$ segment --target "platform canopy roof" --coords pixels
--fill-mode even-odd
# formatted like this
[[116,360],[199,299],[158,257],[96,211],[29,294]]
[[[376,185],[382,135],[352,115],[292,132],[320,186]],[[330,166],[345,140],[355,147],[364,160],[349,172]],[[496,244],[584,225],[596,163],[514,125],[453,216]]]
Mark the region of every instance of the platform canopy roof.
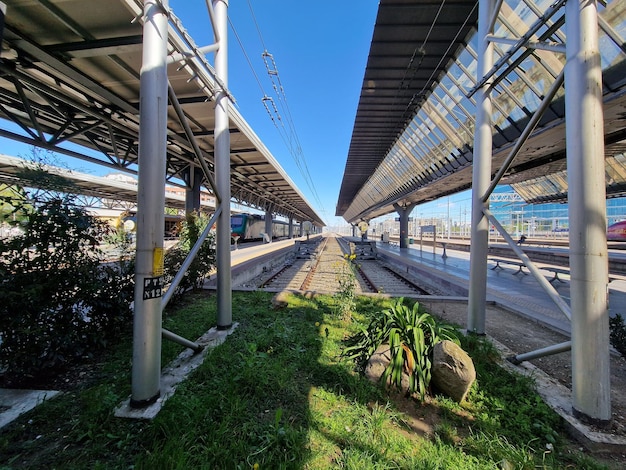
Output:
[[[142,56],[142,0],[87,1],[81,0],[3,0],[7,6],[0,64],[0,135],[12,139],[132,173],[137,173],[140,75]],[[213,68],[174,13],[170,11],[168,33],[168,52],[172,60],[168,68],[170,99],[167,120],[167,172],[169,180],[190,183],[190,177],[203,158],[212,178],[214,158],[214,107],[213,98],[216,82]],[[321,226],[326,225],[237,110],[230,107],[231,161],[231,193],[234,200],[245,205]],[[207,28],[211,27],[206,10]]]
[[[116,174],[105,177],[96,176],[10,156],[0,154],[0,182],[8,186],[17,185],[24,187],[35,187],[37,178],[41,178],[41,171],[59,177],[56,183],[59,191],[95,198],[99,206],[121,205],[125,207],[136,207],[138,189],[137,180],[133,177]],[[182,210],[187,206],[184,194],[178,188],[166,187],[165,198],[166,207]],[[214,197],[201,198],[200,202],[202,210],[213,211],[216,206]]]
[[[381,0],[372,39],[341,188],[335,214],[353,223],[394,212],[400,207],[427,202],[471,187],[476,80],[476,37],[478,0]],[[565,64],[564,0],[503,0],[494,31],[495,65],[490,74],[493,84],[493,173],[498,170]],[[626,2],[614,0],[600,7],[600,34],[604,89],[605,139],[607,165],[607,195],[614,196],[626,194],[626,168],[617,170],[626,147]],[[512,185],[527,202],[561,201],[567,193],[560,184],[536,184],[536,179],[566,171],[565,146],[565,93],[562,86],[530,137],[500,183]],[[551,44],[552,50],[526,48],[528,42]],[[538,190],[542,191],[540,199],[530,197]],[[525,187],[532,184],[534,188],[524,191]]]

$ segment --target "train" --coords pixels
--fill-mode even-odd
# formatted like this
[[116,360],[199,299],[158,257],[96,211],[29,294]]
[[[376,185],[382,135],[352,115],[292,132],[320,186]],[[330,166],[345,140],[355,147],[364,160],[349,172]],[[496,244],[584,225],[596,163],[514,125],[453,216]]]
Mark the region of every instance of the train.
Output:
[[616,222],[608,227],[607,232],[607,241],[615,241],[626,242],[626,220],[624,221]]
[[[233,242],[237,241],[238,243],[250,241],[256,241],[263,240],[265,232],[265,216],[254,214],[243,213],[241,214],[235,214],[231,215],[231,237]],[[284,221],[272,219],[272,230],[271,239],[289,237],[289,223]],[[293,236],[299,236],[300,226],[295,224],[293,226]]]
[[[231,242],[235,244],[235,238],[238,243],[252,241],[259,241],[264,239],[265,227],[265,217],[261,215],[245,213],[231,215]],[[184,216],[178,215],[165,215],[165,219],[164,234],[166,238],[177,238],[181,223],[185,220]],[[133,212],[125,212],[118,217],[115,226],[123,225],[127,232],[134,232],[136,228],[136,214]],[[289,236],[289,224],[284,221],[273,219],[271,239],[285,238]],[[296,237],[300,235],[300,224],[294,224],[293,229],[293,236]]]

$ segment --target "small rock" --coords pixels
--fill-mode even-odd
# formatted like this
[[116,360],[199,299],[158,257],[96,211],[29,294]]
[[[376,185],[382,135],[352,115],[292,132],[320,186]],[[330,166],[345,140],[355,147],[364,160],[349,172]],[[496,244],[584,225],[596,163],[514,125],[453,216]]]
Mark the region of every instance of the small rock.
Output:
[[288,304],[287,298],[289,294],[290,293],[286,291],[283,291],[279,292],[273,297],[271,302],[274,309],[278,309],[286,307]]

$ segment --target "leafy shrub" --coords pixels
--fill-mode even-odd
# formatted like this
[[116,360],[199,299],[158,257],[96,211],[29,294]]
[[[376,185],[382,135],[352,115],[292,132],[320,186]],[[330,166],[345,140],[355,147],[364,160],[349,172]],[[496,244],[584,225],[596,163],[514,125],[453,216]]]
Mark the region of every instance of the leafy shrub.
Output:
[[623,356],[621,357],[626,357],[626,327],[624,323],[624,320],[621,314],[617,314],[613,317],[609,318],[610,336],[610,342],[615,349]]
[[[189,213],[179,229],[179,243],[166,253],[164,261],[164,279],[166,284],[170,283],[179,271],[190,251],[206,227],[209,221],[207,216],[195,213]],[[174,301],[179,300],[184,292],[190,289],[195,290],[201,288],[204,282],[216,265],[216,259],[214,233],[209,233],[196,257],[191,264],[177,288],[171,300]]]
[[409,373],[409,394],[417,393],[423,400],[430,384],[432,363],[432,352],[434,345],[443,340],[450,340],[459,343],[457,330],[452,326],[438,322],[433,316],[425,312],[416,301],[411,308],[404,304],[404,299],[400,298],[392,307],[383,311],[372,319],[368,327],[347,339],[343,356],[355,360],[359,370],[363,371],[374,352],[383,344],[389,343],[391,359],[381,378],[384,383],[389,383],[400,390],[403,370]]
[[20,235],[0,240],[0,365],[7,368],[7,377],[24,382],[42,373],[52,373],[76,357],[91,355],[95,349],[104,345],[123,327],[131,323],[130,303],[133,295],[132,272],[121,266],[103,266],[99,246],[108,230],[106,226],[75,205],[73,195],[47,194],[43,197],[20,198],[1,196],[5,206],[10,205],[13,209],[3,213],[3,222],[20,227]]

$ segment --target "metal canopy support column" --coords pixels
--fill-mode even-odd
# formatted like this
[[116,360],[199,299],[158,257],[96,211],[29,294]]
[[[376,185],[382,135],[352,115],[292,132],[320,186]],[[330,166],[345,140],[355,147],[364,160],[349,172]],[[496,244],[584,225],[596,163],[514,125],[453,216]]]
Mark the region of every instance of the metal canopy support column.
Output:
[[293,238],[294,230],[294,222],[293,217],[289,217],[288,234],[288,238],[291,239]]
[[571,278],[572,344],[572,380],[573,408],[575,413],[595,421],[605,422],[610,420],[610,381],[608,303],[608,265],[606,235],[606,210],[602,94],[602,76],[598,40],[597,4],[593,0],[569,0],[566,5],[566,42],[567,58],[565,67],[566,139],[568,183],[570,265]]
[[220,197],[219,206],[221,210],[217,223],[216,245],[217,283],[217,329],[229,329],[232,325],[232,307],[230,241],[231,237],[230,216],[230,201],[231,197],[230,178],[230,148],[229,115],[228,77],[227,17],[228,5],[228,0],[213,0],[213,9],[217,28],[216,35],[218,37],[219,47],[215,54],[215,69],[218,80],[216,92],[215,117],[215,163],[216,185]]
[[162,315],[160,291],[162,277],[166,164],[167,102],[167,71],[166,66],[168,31],[167,0],[145,0],[144,7],[143,53],[140,86],[139,167],[134,311],[131,407],[140,407],[149,405],[159,397],[160,391],[161,357],[161,325]]
[[[469,291],[467,331],[481,335],[485,333],[485,326],[487,266],[489,223],[483,212],[483,208],[488,206],[488,202],[483,202],[482,197],[489,187],[491,175],[492,137],[492,126],[491,122],[492,108],[490,84],[491,78],[476,91],[476,118],[473,155],[472,198],[472,216],[470,258],[470,286]],[[489,42],[488,35],[492,33],[493,28],[494,0],[480,0],[479,4],[477,62],[477,82],[480,82],[493,66],[493,44]]]
[[273,227],[272,226],[272,214],[271,210],[267,210],[265,213],[265,227],[264,229],[267,236],[268,237],[267,242],[270,243],[272,242]]
[[201,186],[203,173],[198,167],[189,167],[187,170],[187,182],[185,208],[186,213],[190,213],[196,211],[200,212],[201,200],[200,188]]
[[408,223],[409,215],[416,205],[415,203],[406,206],[402,206],[398,204],[394,204],[394,208],[395,208],[399,215],[400,223],[400,248],[408,248]]

